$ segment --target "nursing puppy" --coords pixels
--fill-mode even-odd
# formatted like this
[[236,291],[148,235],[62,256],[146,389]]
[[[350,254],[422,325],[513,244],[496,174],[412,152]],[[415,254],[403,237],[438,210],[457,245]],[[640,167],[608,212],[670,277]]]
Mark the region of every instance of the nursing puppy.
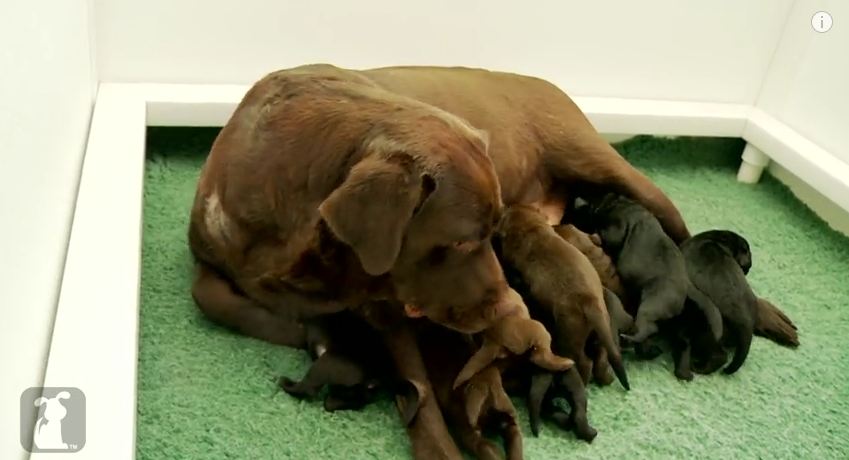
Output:
[[491,366],[474,375],[460,388],[454,390],[453,385],[456,376],[475,350],[474,345],[458,333],[423,320],[416,331],[423,359],[437,399],[449,426],[459,439],[461,446],[480,460],[499,460],[505,458],[498,446],[483,436],[488,432],[496,432],[503,440],[507,460],[523,459],[521,431],[518,426],[515,408],[505,390],[498,367]]
[[628,198],[614,194],[606,194],[601,197],[588,196],[589,202],[579,199],[575,201],[571,218],[574,225],[585,232],[598,233],[605,252],[611,256],[626,289],[639,297],[639,305],[635,318],[634,333],[622,336],[633,343],[640,343],[658,331],[658,322],[674,318],[681,314],[687,297],[692,298],[704,313],[714,337],[718,339],[722,334],[722,318],[716,306],[701,292],[693,286],[688,279],[684,259],[678,247],[666,234],[656,219],[643,207]]
[[456,377],[453,387],[458,388],[475,375],[499,360],[529,353],[529,360],[534,364],[549,371],[566,371],[575,365],[574,360],[555,355],[551,349],[551,336],[541,322],[531,319],[526,306],[517,292],[511,288],[509,294],[512,303],[517,306],[517,313],[501,318],[491,327],[482,333],[483,341],[481,348],[471,357]]
[[630,300],[618,274],[612,260],[601,247],[601,241],[597,234],[590,235],[579,230],[571,224],[553,226],[556,233],[586,256],[598,274],[604,288],[604,298],[610,319],[611,331],[618,346],[620,333],[627,332],[633,325],[633,319],[625,305],[631,305]]
[[350,311],[342,312],[315,317],[305,323],[307,345],[307,349],[314,361],[301,381],[296,381],[284,376],[279,379],[279,386],[290,395],[300,398],[313,398],[327,385],[328,393],[324,401],[324,410],[331,411],[349,409],[359,409],[373,400],[380,389],[388,384],[393,373],[390,356],[379,334],[357,315]]
[[[544,215],[532,208],[523,206],[512,206],[506,210],[496,230],[503,262],[516,270],[538,309],[535,314],[553,332],[555,352],[574,359],[584,383],[589,381],[591,372],[597,381],[604,384],[610,383],[608,361],[622,385],[628,390],[629,385],[619,349],[611,332],[610,319],[604,300],[604,290],[598,275],[591,263],[580,251],[561,238],[547,223]],[[600,345],[592,359],[586,354],[587,349],[592,347],[596,340]]]
[[627,304],[625,290],[620,278],[610,257],[604,251],[601,246],[600,238],[596,234],[590,235],[578,229],[573,225],[569,224],[554,225],[554,231],[561,237],[584,254],[590,262],[598,274],[603,286],[615,293],[618,298]]
[[[732,374],[738,370],[746,360],[752,340],[758,307],[757,300],[747,281],[746,276],[752,265],[752,257],[748,242],[741,236],[731,231],[711,230],[696,235],[682,243],[681,249],[685,259],[688,275],[693,284],[710,298],[720,311],[724,320],[724,339],[734,345],[735,350],[731,363],[722,371],[727,374]],[[714,341],[713,347],[710,341],[711,337],[707,336],[702,339],[702,344],[706,349],[693,348],[694,357],[708,362],[700,367],[699,371],[708,373],[725,363],[712,358],[718,354],[712,350],[722,346]]]

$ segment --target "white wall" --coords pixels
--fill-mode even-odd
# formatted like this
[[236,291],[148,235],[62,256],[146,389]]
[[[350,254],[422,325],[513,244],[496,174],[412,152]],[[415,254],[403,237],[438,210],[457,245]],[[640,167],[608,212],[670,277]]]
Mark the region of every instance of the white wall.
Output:
[[[846,0],[797,0],[790,14],[761,93],[756,105],[791,127],[816,144],[847,162],[849,157],[849,4]],[[818,33],[812,29],[810,21],[816,11],[827,10],[834,18],[834,26],[827,33]]]
[[597,1],[531,0],[524,2],[476,0],[458,2],[449,0],[419,1],[368,0],[354,1],[245,0],[238,2],[212,2],[204,0],[96,0],[99,74],[104,81],[251,83],[270,70],[315,62],[328,62],[356,68],[400,64],[430,64],[478,66],[529,73],[550,79],[574,95],[629,97],[720,102],[753,103],[793,0],[642,0],[609,0]]
[[[849,2],[842,0],[795,0],[756,105],[845,162],[849,162],[849,53]],[[835,229],[849,236],[849,215],[840,207],[817,192],[779,164],[774,163],[768,168],[774,176],[789,186],[797,196]],[[834,19],[833,28],[825,33],[816,33],[811,26],[811,18],[817,11],[828,11]]]
[[27,458],[19,442],[19,398],[22,391],[31,386],[40,386],[42,381],[78,179],[95,89],[89,42],[90,11],[86,2],[30,0],[0,3],[0,137],[0,318],[0,459]]

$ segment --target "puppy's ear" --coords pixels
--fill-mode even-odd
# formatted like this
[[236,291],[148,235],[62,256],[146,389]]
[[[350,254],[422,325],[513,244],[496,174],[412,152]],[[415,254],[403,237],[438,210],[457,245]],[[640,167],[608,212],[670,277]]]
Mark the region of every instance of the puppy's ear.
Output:
[[47,402],[49,400],[43,396],[38,398],[34,401],[34,406],[38,407]]
[[335,236],[354,250],[366,272],[375,276],[389,272],[400,252],[404,233],[417,205],[424,199],[423,194],[435,187],[433,179],[428,176],[420,177],[413,172],[412,160],[408,156],[397,155],[388,159],[368,158],[355,165],[342,185],[334,191],[319,207],[319,212]]

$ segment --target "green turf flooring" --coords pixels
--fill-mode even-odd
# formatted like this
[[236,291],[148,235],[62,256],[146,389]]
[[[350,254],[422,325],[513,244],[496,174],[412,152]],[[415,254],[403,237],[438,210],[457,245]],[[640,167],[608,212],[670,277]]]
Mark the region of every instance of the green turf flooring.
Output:
[[[750,458],[814,459],[849,458],[849,278],[849,240],[832,231],[783,186],[769,176],[755,187],[736,183],[735,174],[743,144],[735,139],[662,139],[643,137],[627,141],[619,150],[663,188],[678,205],[693,232],[719,227],[738,231],[750,240],[755,261],[749,278],[756,291],[785,310],[800,328],[801,348],[790,350],[757,338],[747,362],[738,375],[701,377],[690,383],[679,383],[672,375],[668,358],[646,363],[627,362],[633,390],[627,394],[617,385],[590,388],[589,415],[600,434],[591,446],[575,440],[573,435],[546,424],[539,438],[530,436],[525,410],[521,409],[527,459]],[[277,347],[237,335],[211,324],[196,310],[189,294],[192,266],[186,240],[188,217],[199,169],[217,129],[150,129],[145,179],[141,325],[140,330],[137,449],[139,459],[379,459],[409,458],[409,445],[393,407],[386,399],[359,412],[324,413],[319,402],[299,402],[276,390],[275,378],[280,375],[300,376],[309,364],[305,352]]]

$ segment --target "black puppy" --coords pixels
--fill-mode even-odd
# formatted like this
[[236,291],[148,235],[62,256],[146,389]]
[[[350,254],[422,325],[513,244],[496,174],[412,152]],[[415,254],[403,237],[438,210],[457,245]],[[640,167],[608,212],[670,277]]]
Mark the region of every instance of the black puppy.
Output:
[[300,398],[314,398],[324,386],[328,386],[328,393],[324,401],[324,408],[329,411],[361,408],[373,400],[381,388],[390,382],[393,374],[390,357],[381,337],[368,323],[356,314],[347,310],[342,312],[318,316],[305,323],[308,351],[314,361],[304,377],[301,381],[294,381],[286,377],[279,378],[279,386],[290,395]]
[[689,281],[683,257],[679,248],[663,230],[654,215],[637,203],[620,195],[609,193],[599,198],[590,196],[588,201],[576,198],[572,211],[572,223],[583,232],[599,234],[604,251],[610,255],[627,290],[637,295],[640,301],[635,318],[633,334],[622,336],[631,342],[639,343],[658,331],[657,322],[674,318],[682,312],[686,298],[690,297],[699,305],[707,318],[712,331],[717,340],[722,334],[722,318],[716,306]]
[[[689,277],[693,284],[710,298],[722,314],[725,333],[723,339],[734,346],[735,352],[730,364],[722,371],[726,374],[731,374],[737,371],[746,360],[752,340],[757,312],[757,298],[748,284],[746,276],[752,265],[752,257],[748,242],[741,236],[731,231],[711,230],[696,235],[682,243],[681,249],[684,256]],[[693,356],[695,366],[700,373],[710,373],[724,364],[727,357],[720,344],[705,334],[694,343]]]

